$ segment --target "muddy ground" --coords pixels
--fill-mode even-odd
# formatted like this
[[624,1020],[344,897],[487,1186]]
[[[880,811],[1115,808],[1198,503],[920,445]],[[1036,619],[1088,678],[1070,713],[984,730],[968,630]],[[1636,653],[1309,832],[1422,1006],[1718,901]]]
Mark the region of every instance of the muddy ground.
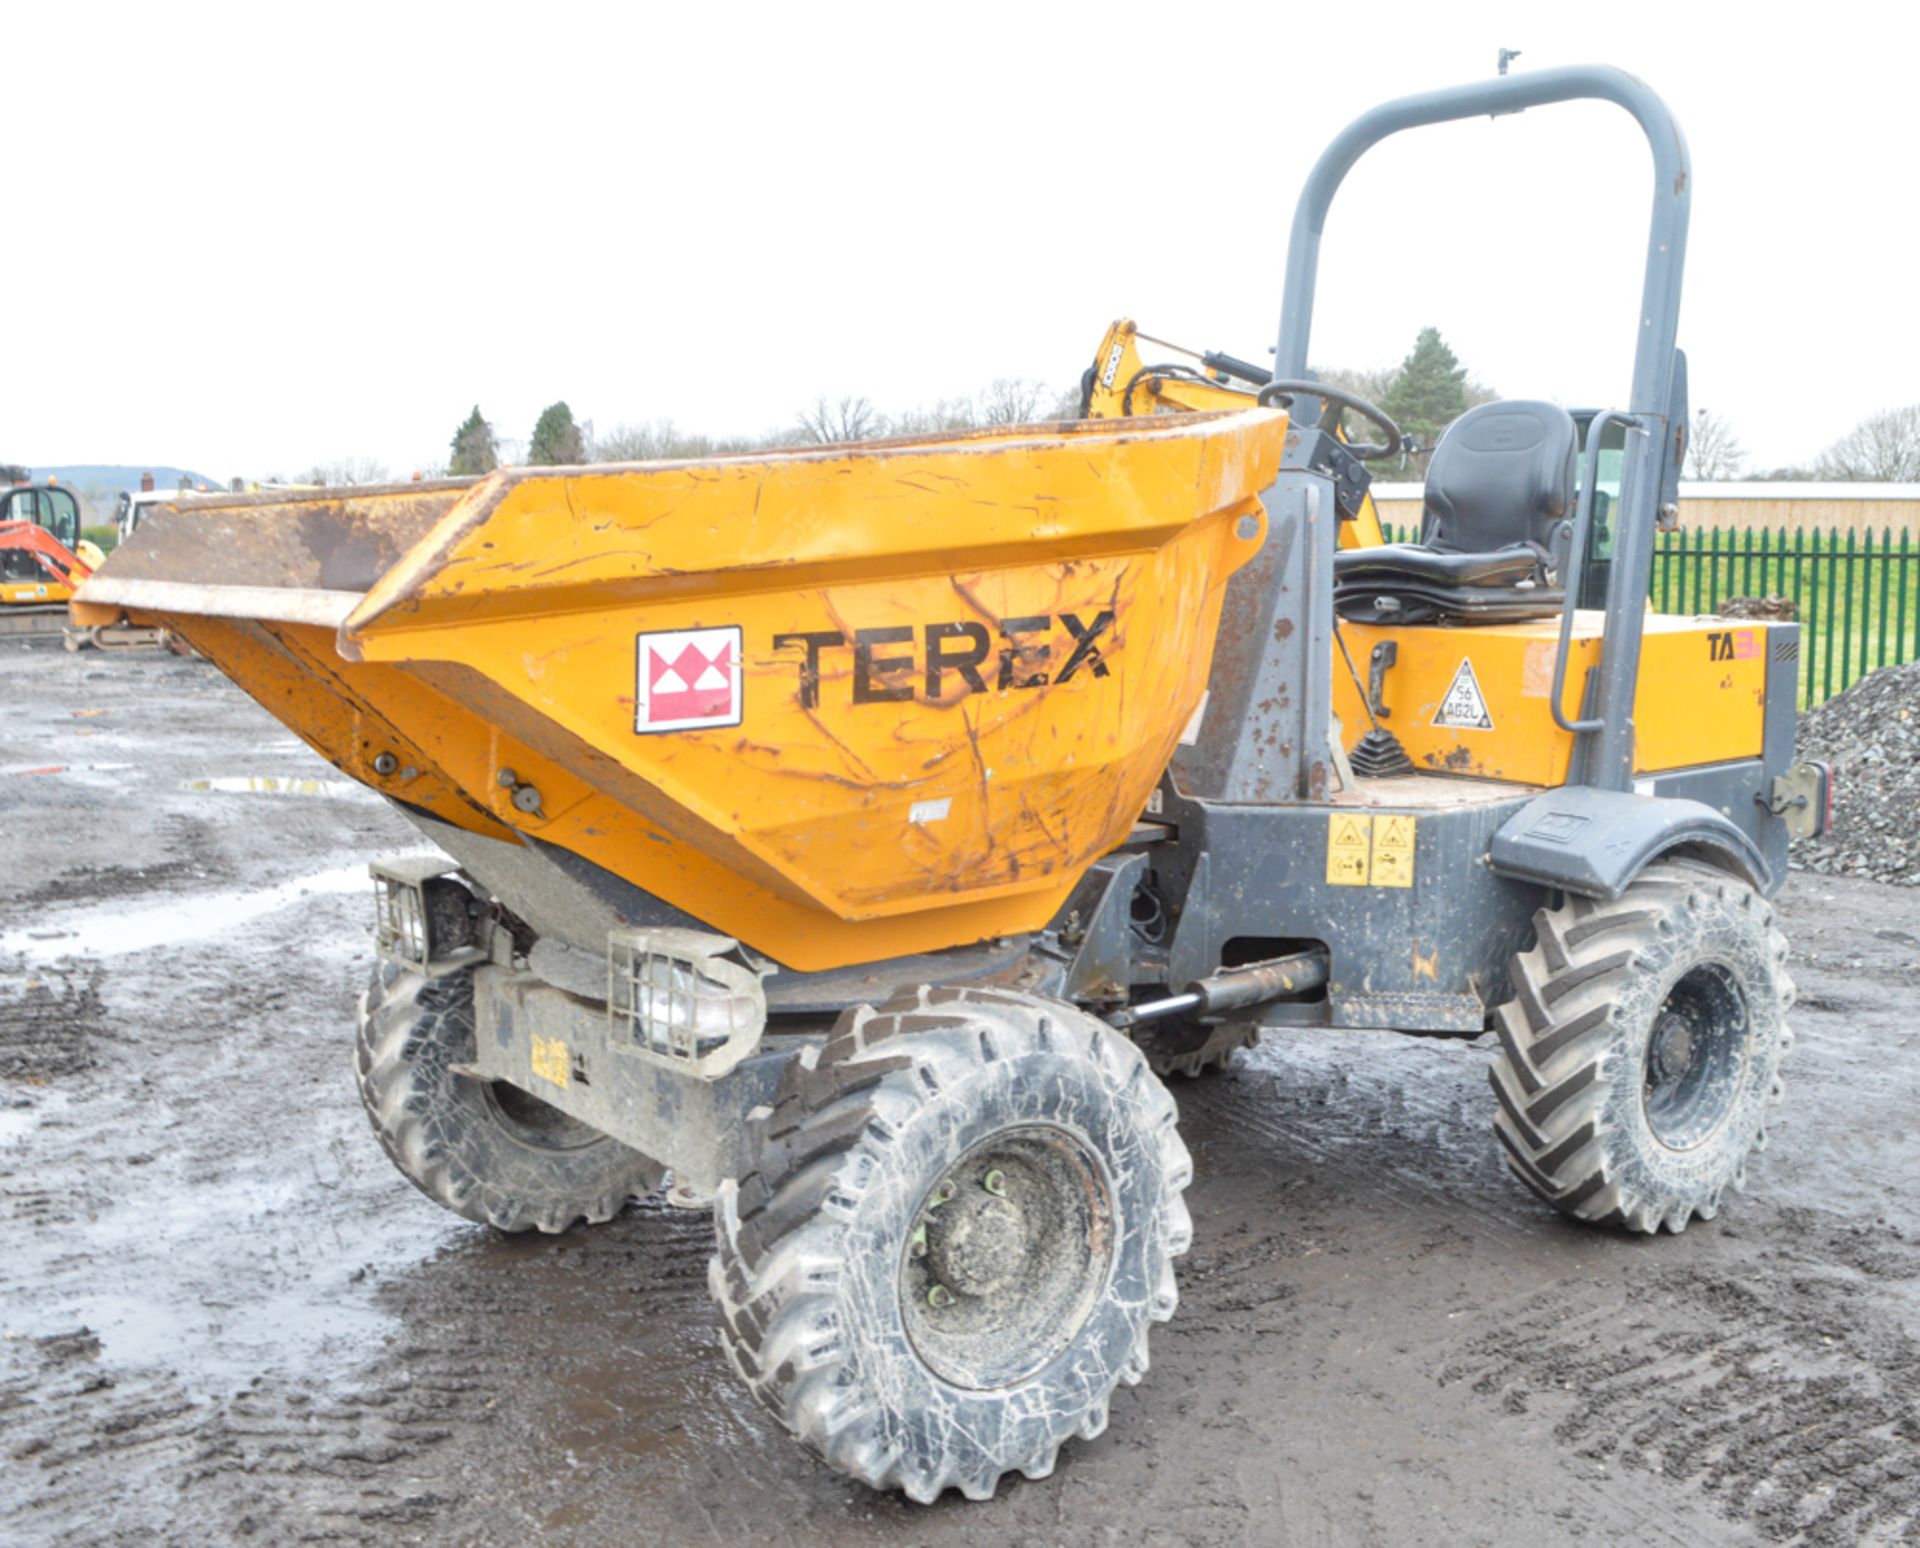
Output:
[[[109,658],[0,645],[0,1542],[15,1543],[434,1543],[1237,1544],[1842,1543],[1920,1540],[1920,1046],[1920,892],[1796,874],[1783,895],[1801,992],[1787,1103],[1745,1198],[1680,1239],[1639,1240],[1565,1225],[1507,1179],[1490,1136],[1485,1046],[1367,1034],[1274,1034],[1234,1073],[1178,1091],[1199,1173],[1191,1195],[1198,1228],[1175,1323],[1156,1332],[1149,1380],[1117,1395],[1105,1437],[1070,1445],[1049,1482],[1010,1480],[994,1503],[922,1509],[867,1493],[818,1467],[750,1404],[723,1366],[704,1289],[708,1218],[657,1203],[563,1238],[503,1239],[440,1212],[393,1173],[366,1126],[348,1071],[352,1005],[370,961],[367,855],[418,846],[402,820],[329,770],[205,666],[149,653]],[[192,786],[258,777],[322,781],[301,794]]]

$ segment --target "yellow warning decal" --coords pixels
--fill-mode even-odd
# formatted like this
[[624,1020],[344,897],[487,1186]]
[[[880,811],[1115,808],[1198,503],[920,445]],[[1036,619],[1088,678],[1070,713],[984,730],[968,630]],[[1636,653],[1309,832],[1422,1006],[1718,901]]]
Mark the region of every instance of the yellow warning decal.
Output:
[[1326,876],[1329,885],[1361,886],[1369,883],[1372,819],[1370,815],[1336,812],[1330,814]]
[[1370,879],[1372,886],[1410,888],[1414,877],[1416,818],[1408,815],[1381,815],[1374,818]]
[[569,1052],[567,1044],[561,1039],[548,1039],[534,1033],[531,1040],[531,1071],[534,1076],[564,1089],[569,1086]]

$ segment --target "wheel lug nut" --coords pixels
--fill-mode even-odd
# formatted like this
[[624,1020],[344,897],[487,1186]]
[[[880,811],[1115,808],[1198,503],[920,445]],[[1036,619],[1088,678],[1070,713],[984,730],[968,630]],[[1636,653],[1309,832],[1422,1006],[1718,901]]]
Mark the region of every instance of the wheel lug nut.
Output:
[[909,1249],[910,1257],[917,1260],[926,1256],[929,1250],[927,1226],[923,1222],[916,1227],[909,1240]]
[[982,1185],[989,1194],[1001,1197],[1005,1197],[1006,1191],[1004,1174],[998,1168],[987,1172],[982,1181]]
[[957,1191],[956,1185],[949,1179],[941,1182],[934,1191],[929,1200],[927,1208],[933,1210],[951,1200]]
[[927,1300],[930,1307],[936,1310],[943,1309],[952,1305],[955,1299],[954,1295],[946,1286],[936,1283],[928,1291]]

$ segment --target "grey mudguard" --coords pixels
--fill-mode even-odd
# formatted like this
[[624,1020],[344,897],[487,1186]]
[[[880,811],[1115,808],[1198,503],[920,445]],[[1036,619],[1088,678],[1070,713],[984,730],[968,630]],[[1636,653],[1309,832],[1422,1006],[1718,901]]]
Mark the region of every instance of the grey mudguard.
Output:
[[1697,800],[1570,786],[1540,795],[1526,804],[1495,833],[1488,850],[1494,873],[1604,900],[1617,899],[1648,862],[1675,850],[1687,851],[1745,878],[1765,895],[1774,891],[1770,865],[1751,839],[1724,814]]

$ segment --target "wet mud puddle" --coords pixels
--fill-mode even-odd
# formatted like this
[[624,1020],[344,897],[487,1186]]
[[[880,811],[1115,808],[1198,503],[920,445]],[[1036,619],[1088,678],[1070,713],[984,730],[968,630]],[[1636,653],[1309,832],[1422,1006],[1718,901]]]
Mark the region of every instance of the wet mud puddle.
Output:
[[108,906],[56,914],[30,927],[0,933],[0,954],[17,953],[30,960],[44,962],[80,954],[96,958],[208,940],[235,933],[266,916],[303,900],[371,888],[366,864],[362,861],[262,889],[179,897],[163,904],[132,908]]

